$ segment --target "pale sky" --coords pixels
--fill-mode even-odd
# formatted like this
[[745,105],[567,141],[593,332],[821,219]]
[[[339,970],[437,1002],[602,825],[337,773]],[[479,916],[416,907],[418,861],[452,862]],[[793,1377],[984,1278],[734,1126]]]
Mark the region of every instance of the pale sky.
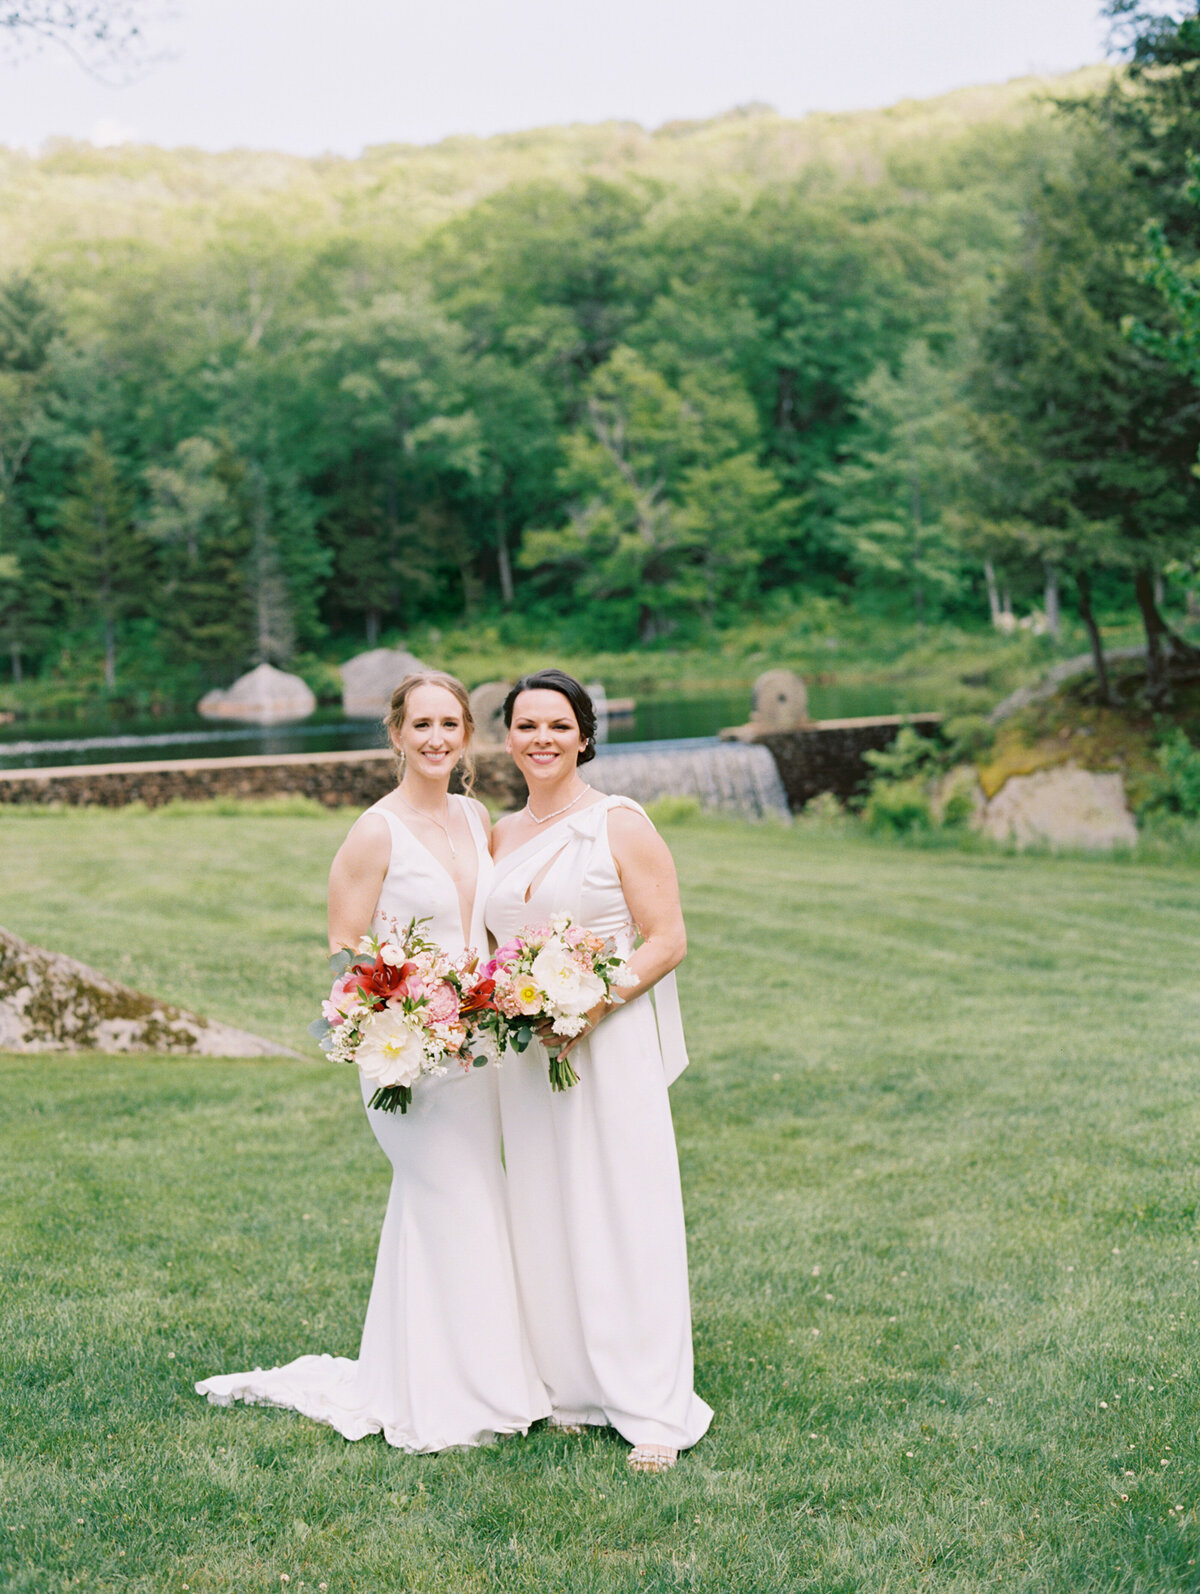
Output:
[[561,123],[628,119],[652,128],[672,119],[708,117],[750,101],[767,102],[786,115],[874,107],[1030,74],[1058,73],[1103,59],[1098,0],[670,0],[341,0],[166,0],[175,13],[154,30],[169,57],[132,85],[113,87],[90,79],[66,54],[48,47],[32,59],[0,57],[0,143],[35,148],[53,134],[110,143],[126,140],[217,150],[240,147],[355,156],[367,145],[395,142],[428,143],[454,133],[486,134]]

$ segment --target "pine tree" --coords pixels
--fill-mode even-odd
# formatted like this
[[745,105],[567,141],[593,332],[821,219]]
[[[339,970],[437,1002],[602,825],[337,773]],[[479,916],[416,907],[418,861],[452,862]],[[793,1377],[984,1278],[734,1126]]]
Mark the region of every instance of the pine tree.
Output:
[[51,577],[67,609],[85,626],[98,628],[103,644],[105,686],[114,689],[117,678],[117,651],[120,625],[145,594],[149,562],[146,545],[134,526],[131,495],[99,430],[90,434],[72,494],[60,503],[56,537],[48,555]]

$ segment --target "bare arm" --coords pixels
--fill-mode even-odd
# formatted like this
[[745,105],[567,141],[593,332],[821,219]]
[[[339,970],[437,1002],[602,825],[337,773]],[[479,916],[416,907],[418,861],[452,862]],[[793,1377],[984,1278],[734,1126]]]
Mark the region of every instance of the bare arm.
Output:
[[[610,846],[631,915],[643,939],[628,961],[629,971],[637,977],[637,985],[615,988],[616,1004],[642,994],[682,961],[687,945],[675,867],[669,848],[647,818],[629,809],[613,809],[608,816]],[[604,1001],[589,1011],[589,1033],[611,1009]],[[585,1036],[580,1036],[560,1046],[564,1056]]]
[[328,930],[330,951],[334,952],[345,946],[353,948],[369,930],[390,858],[390,835],[386,820],[379,815],[365,814],[356,822],[334,858],[330,873],[328,895]]
[[628,962],[632,972],[638,975],[638,986],[630,988],[630,994],[642,994],[684,959],[687,943],[675,867],[670,850],[650,821],[630,809],[613,809],[608,817],[610,847],[633,920],[643,940]]

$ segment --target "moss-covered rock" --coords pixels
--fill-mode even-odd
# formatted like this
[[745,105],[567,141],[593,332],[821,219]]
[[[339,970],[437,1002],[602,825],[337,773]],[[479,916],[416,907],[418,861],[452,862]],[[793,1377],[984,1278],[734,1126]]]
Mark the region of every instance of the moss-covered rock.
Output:
[[251,1034],[182,1010],[115,982],[72,959],[31,945],[0,929],[0,1051],[26,1053],[91,1050],[108,1053],[143,1052],[219,1056],[289,1055],[285,1048]]

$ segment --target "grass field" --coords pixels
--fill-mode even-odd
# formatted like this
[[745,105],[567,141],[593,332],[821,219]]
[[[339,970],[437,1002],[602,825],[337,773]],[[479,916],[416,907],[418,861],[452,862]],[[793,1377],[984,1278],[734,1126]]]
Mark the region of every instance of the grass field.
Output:
[[[323,1349],[355,1353],[389,1172],[363,1121],[353,1079],[319,1061],[198,1062],[11,1058],[1,1064],[0,1589],[20,1594],[78,1588],[146,1594],[328,1589],[329,1594],[613,1594],[691,1589],[711,1594],[905,1594],[909,1591],[1151,1594],[1199,1589],[1200,1141],[1200,868],[920,849],[799,825],[788,831],[704,819],[668,830],[681,869],[693,948],[681,974],[694,1063],[673,1091],[689,1221],[699,1390],[717,1410],[712,1432],[668,1477],[633,1478],[612,1435],[530,1437],[471,1452],[411,1458],[270,1409],[213,1410],[191,1392],[194,1378]],[[338,816],[126,813],[0,814],[0,923],[185,1004],[304,1048],[303,1025],[322,982],[321,903],[326,863],[347,822]]]

